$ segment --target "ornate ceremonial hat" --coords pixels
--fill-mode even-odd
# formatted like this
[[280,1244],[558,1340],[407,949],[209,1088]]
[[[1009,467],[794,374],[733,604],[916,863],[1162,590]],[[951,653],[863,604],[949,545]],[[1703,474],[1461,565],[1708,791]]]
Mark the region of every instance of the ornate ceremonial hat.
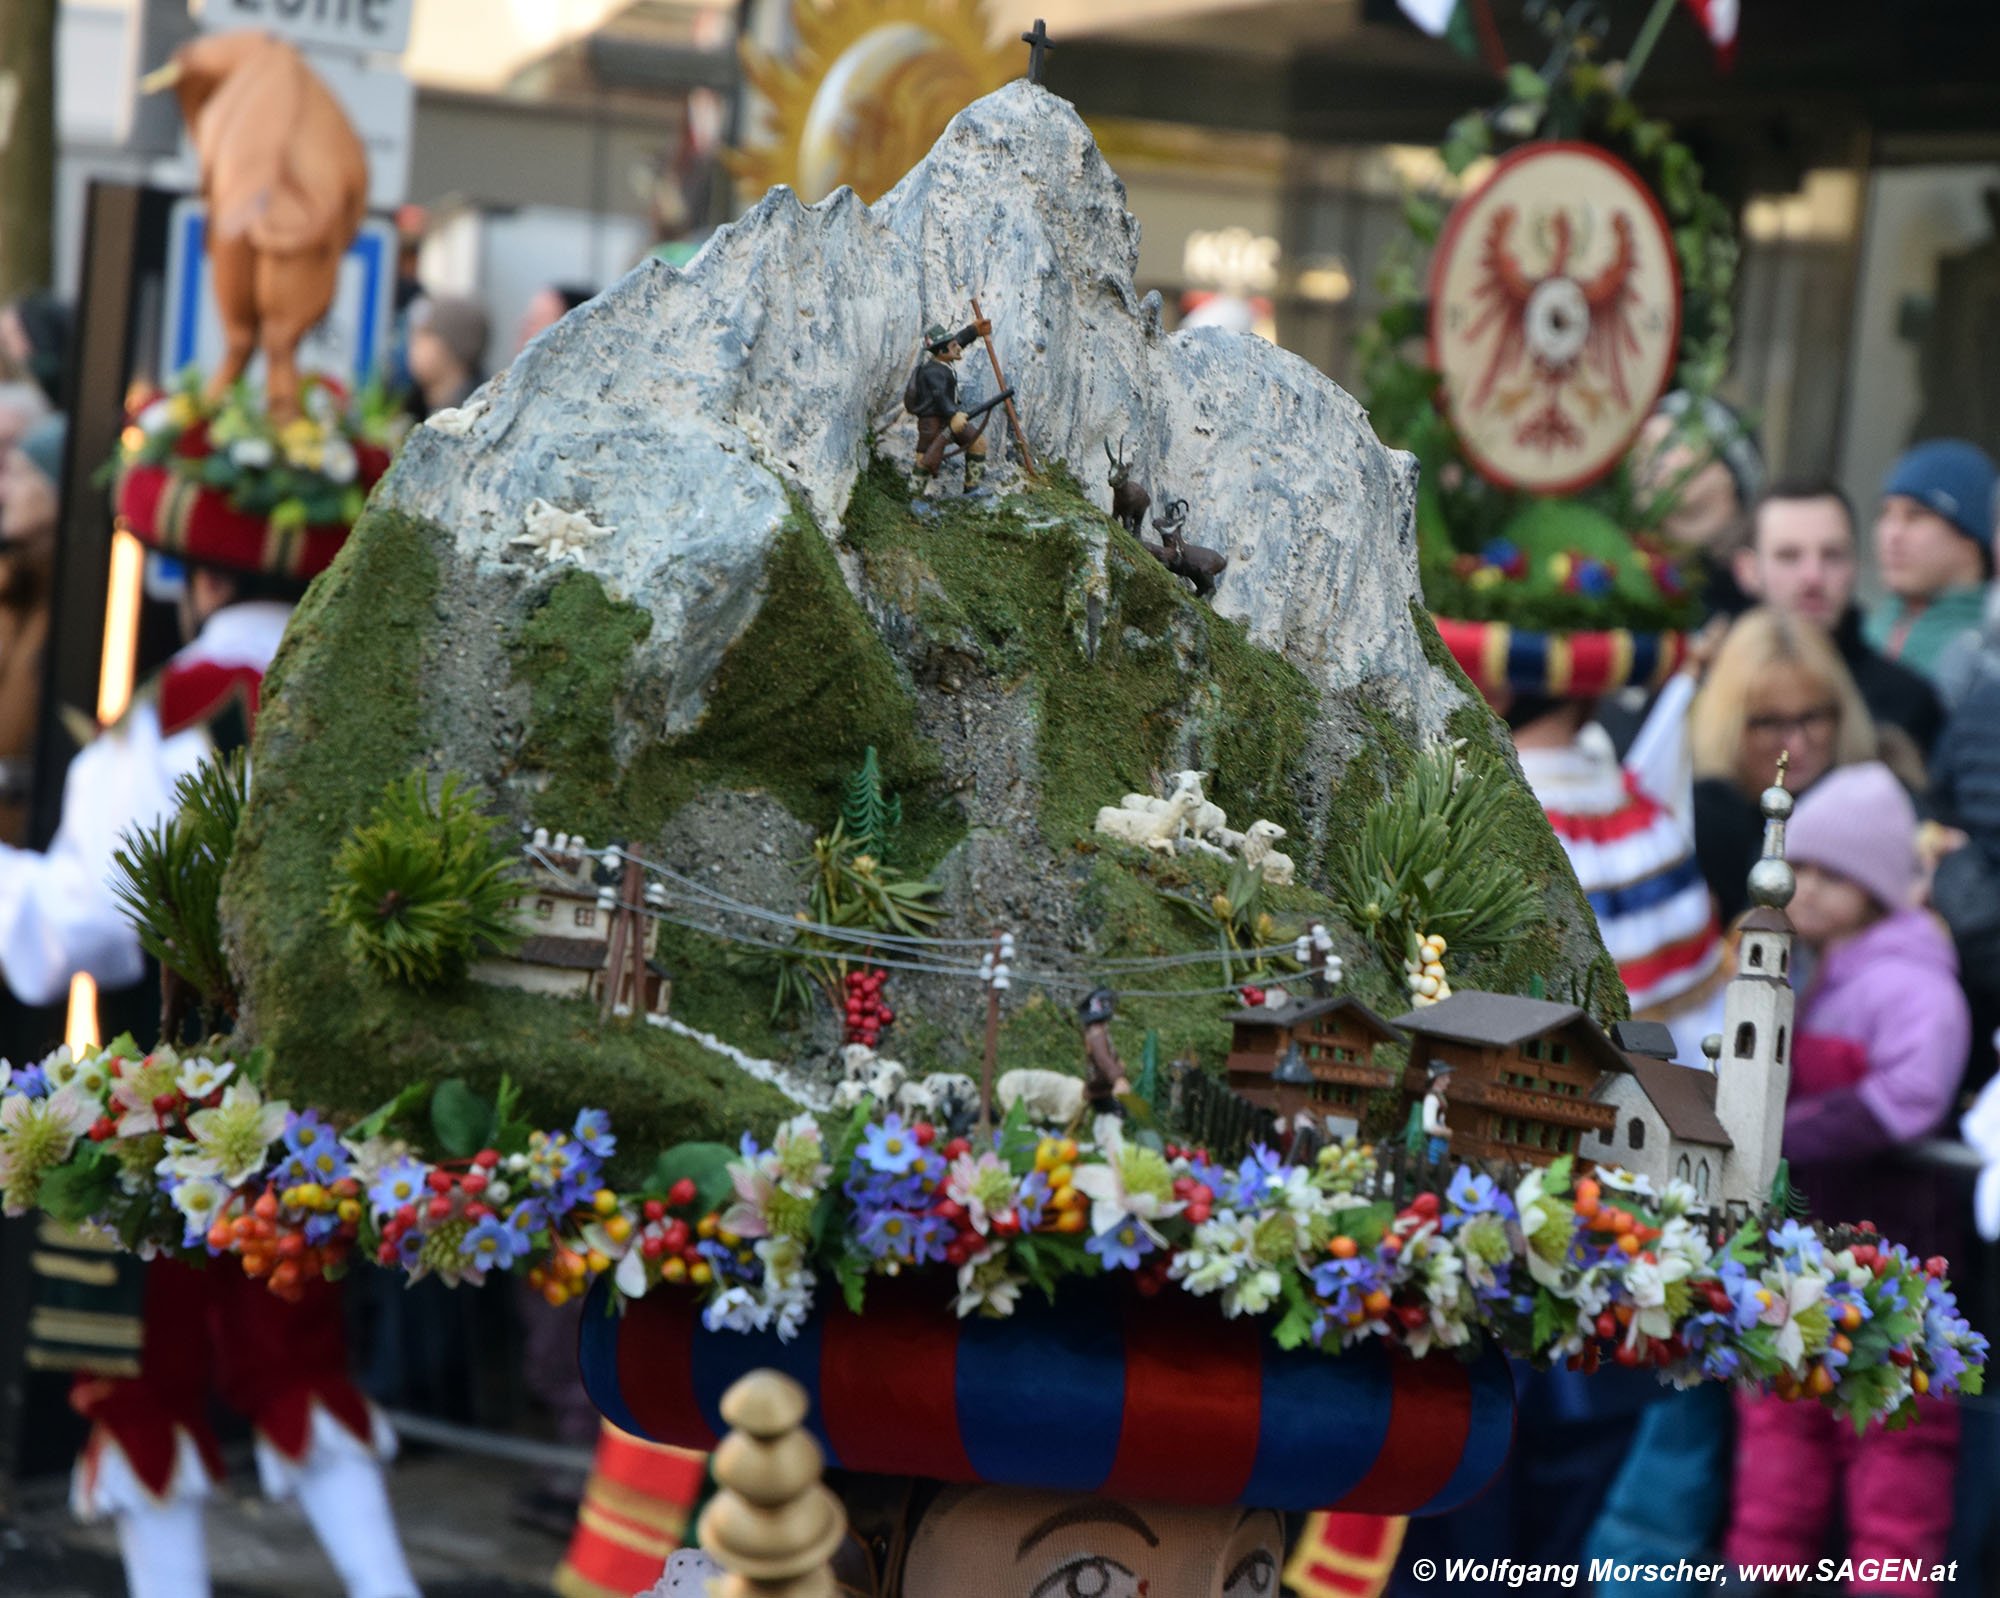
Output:
[[707,1451],[726,1432],[719,1406],[729,1386],[754,1368],[778,1369],[798,1381],[813,1400],[808,1424],[834,1467],[868,1473],[1106,1495],[1136,1501],[1421,1515],[1443,1513],[1475,1496],[1502,1466],[1511,1443],[1516,1400],[1508,1362],[1489,1344],[1475,1358],[1415,1357],[1372,1343],[1333,1358],[1309,1350],[1281,1351],[1252,1319],[1224,1320],[1176,1295],[1150,1299],[1073,1283],[1051,1304],[1026,1302],[1007,1320],[957,1319],[935,1297],[877,1287],[860,1316],[837,1304],[817,1311],[795,1338],[704,1328],[699,1304],[686,1295],[652,1294],[611,1316],[597,1297],[586,1310],[580,1346],[585,1389],[613,1425],[658,1442]]
[[118,524],[150,548],[192,563],[305,581],[327,568],[344,543],[368,493],[389,467],[400,424],[392,419],[350,417],[339,410],[345,396],[322,379],[308,379],[308,414],[278,428],[235,397],[214,405],[187,389],[140,404],[120,439],[113,498]]

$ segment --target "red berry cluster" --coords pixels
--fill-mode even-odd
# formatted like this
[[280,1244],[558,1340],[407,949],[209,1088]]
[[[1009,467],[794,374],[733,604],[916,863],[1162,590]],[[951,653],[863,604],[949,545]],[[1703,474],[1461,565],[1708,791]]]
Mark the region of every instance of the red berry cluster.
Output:
[[845,978],[844,1042],[874,1047],[879,1042],[882,1032],[895,1021],[895,1013],[884,1001],[882,995],[887,979],[885,970],[850,971]]
[[1192,1225],[1199,1226],[1211,1217],[1215,1195],[1211,1187],[1189,1176],[1181,1176],[1174,1180],[1172,1187],[1173,1196],[1184,1204],[1183,1217]]

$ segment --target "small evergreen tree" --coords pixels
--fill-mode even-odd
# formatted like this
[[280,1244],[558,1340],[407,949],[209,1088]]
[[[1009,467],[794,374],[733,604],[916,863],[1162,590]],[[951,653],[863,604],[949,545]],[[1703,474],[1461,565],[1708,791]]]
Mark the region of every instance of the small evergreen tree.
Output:
[[848,838],[858,852],[884,863],[890,858],[894,835],[903,820],[900,797],[887,794],[875,747],[868,746],[861,766],[851,775],[846,784],[841,817]]

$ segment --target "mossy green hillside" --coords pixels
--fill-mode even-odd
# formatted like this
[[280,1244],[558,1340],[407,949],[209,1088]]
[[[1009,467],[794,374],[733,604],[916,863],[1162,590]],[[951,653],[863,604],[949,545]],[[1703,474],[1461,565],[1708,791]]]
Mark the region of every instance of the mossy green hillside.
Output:
[[468,983],[421,993],[357,970],[326,914],[334,854],[354,824],[368,815],[388,782],[426,765],[425,686],[437,624],[439,574],[433,551],[448,542],[438,529],[398,513],[374,510],[300,607],[269,679],[253,757],[256,777],[225,891],[238,971],[255,1040],[273,1048],[275,1091],[337,1113],[363,1113],[416,1079],[461,1075],[490,1093],[506,1071],[522,1086],[526,1111],[543,1123],[569,1116],[584,1097],[605,1107],[633,1146],[697,1137],[732,1137],[745,1125],[769,1124],[789,1102],[707,1052],[659,1029],[599,1024],[591,1007]]
[[913,702],[888,653],[846,586],[825,538],[798,508],[768,553],[759,610],[714,674],[699,721],[689,732],[622,752],[613,746],[620,707],[648,689],[635,672],[635,653],[652,629],[644,609],[608,595],[594,576],[570,570],[553,582],[511,648],[514,676],[529,687],[531,708],[518,765],[546,784],[532,801],[533,821],[593,838],[652,838],[694,793],[720,788],[764,788],[793,814],[820,829],[837,817],[843,784],[873,746],[889,786],[904,798],[903,843],[913,859],[935,860],[963,830],[955,810],[937,800],[938,755],[916,732]]
[[[878,458],[858,480],[844,521],[844,537],[861,555],[869,587],[905,612],[931,643],[973,655],[986,675],[1005,685],[1031,683],[1037,701],[1037,745],[1043,776],[1039,816],[1046,843],[1061,849],[1089,835],[1096,809],[1129,789],[1148,790],[1159,772],[1188,762],[1213,772],[1209,796],[1233,815],[1270,817],[1291,830],[1300,824],[1306,755],[1318,699],[1308,679],[1281,656],[1250,643],[1240,624],[1216,615],[1094,505],[1060,465],[1027,492],[984,504],[948,497],[929,502],[929,515],[914,514],[897,468]],[[1102,594],[1091,592],[1091,540],[1107,539]]]

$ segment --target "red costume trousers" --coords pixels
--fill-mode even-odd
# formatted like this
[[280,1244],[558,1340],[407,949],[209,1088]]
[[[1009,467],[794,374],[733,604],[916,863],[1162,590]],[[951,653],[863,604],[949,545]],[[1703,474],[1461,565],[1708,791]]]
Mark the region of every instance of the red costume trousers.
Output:
[[323,1281],[310,1282],[296,1301],[287,1301],[244,1275],[233,1259],[219,1258],[200,1268],[162,1259],[148,1266],[140,1374],[132,1379],[80,1376],[72,1387],[71,1405],[94,1424],[81,1467],[79,1498],[87,1505],[107,1448],[119,1450],[140,1484],[157,1500],[206,1485],[174,1481],[183,1436],[191,1443],[211,1481],[222,1476],[222,1460],[207,1416],[211,1397],[250,1419],[260,1441],[295,1466],[303,1463],[312,1445],[316,1408],[372,1452],[377,1429],[373,1408],[350,1378],[339,1287]]

